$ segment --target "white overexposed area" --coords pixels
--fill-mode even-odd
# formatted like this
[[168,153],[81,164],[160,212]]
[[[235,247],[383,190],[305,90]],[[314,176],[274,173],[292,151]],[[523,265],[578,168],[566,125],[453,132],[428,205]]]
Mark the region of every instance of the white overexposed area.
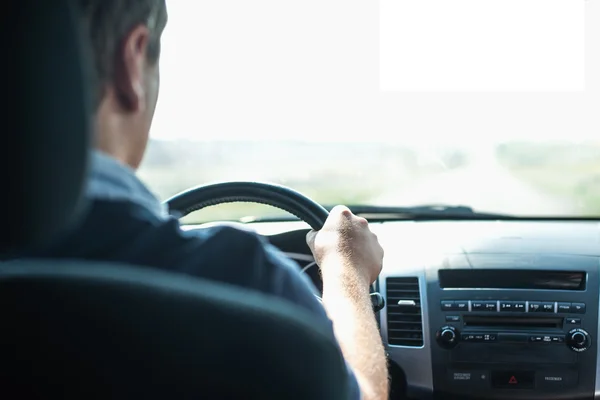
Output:
[[382,90],[399,91],[518,91],[522,92],[541,91],[585,91],[585,1],[579,0],[380,0],[380,80]]
[[[160,95],[151,132],[151,144],[139,174],[163,199],[189,187],[213,181],[234,180],[263,180],[289,185],[323,203],[376,204],[408,206],[434,203],[471,206],[478,210],[519,215],[600,215],[600,0],[227,0],[167,0],[169,21],[162,40]],[[209,209],[201,221],[276,212],[272,209],[237,204]]]

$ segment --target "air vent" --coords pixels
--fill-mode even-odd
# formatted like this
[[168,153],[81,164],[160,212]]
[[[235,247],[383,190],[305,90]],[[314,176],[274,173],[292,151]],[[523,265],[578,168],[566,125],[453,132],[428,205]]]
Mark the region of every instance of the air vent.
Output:
[[387,278],[386,285],[387,323],[388,343],[391,345],[411,346],[418,347],[423,345],[423,333],[421,303],[419,285],[419,280],[415,277],[405,277],[401,278]]

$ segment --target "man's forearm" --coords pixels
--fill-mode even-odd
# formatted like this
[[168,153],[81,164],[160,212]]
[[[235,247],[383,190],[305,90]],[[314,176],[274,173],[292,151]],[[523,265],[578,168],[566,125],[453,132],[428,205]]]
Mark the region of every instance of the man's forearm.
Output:
[[[324,288],[323,295],[323,303],[333,323],[335,333],[345,358],[352,368],[356,376],[365,400],[387,400],[389,391],[387,363],[382,342],[369,295],[369,287],[356,276],[352,276],[352,271],[344,271],[336,267],[330,268],[325,267],[323,275]],[[340,280],[340,273],[346,275]]]

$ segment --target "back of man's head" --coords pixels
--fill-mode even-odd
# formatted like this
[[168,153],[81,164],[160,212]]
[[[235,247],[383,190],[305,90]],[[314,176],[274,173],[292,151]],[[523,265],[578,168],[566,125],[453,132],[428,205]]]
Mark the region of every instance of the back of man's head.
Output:
[[139,24],[147,26],[151,35],[148,45],[148,61],[154,63],[158,62],[160,51],[160,38],[166,23],[166,11],[165,0],[77,0],[80,7],[80,14],[88,41],[91,47],[89,54],[93,58],[95,99],[98,106],[106,87],[115,77],[115,69],[119,56],[118,52],[127,36]]
[[158,94],[158,85],[159,81],[158,64],[161,46],[160,41],[167,19],[165,0],[77,0],[81,20],[93,67],[91,83],[96,109],[96,140],[98,148],[134,168],[138,166],[143,155]]

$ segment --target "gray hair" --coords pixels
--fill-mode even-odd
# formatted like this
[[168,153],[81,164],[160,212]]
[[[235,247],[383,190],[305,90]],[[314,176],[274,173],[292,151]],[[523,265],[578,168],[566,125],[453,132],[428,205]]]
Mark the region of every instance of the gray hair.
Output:
[[84,41],[90,48],[89,54],[93,60],[93,70],[92,89],[94,93],[95,106],[98,106],[103,95],[105,87],[114,79],[115,66],[117,62],[117,52],[122,42],[135,26],[142,24],[148,27],[151,35],[148,47],[148,58],[150,62],[156,63],[160,55],[160,39],[167,21],[166,7],[165,0],[77,0],[79,8],[79,14],[85,34]]

